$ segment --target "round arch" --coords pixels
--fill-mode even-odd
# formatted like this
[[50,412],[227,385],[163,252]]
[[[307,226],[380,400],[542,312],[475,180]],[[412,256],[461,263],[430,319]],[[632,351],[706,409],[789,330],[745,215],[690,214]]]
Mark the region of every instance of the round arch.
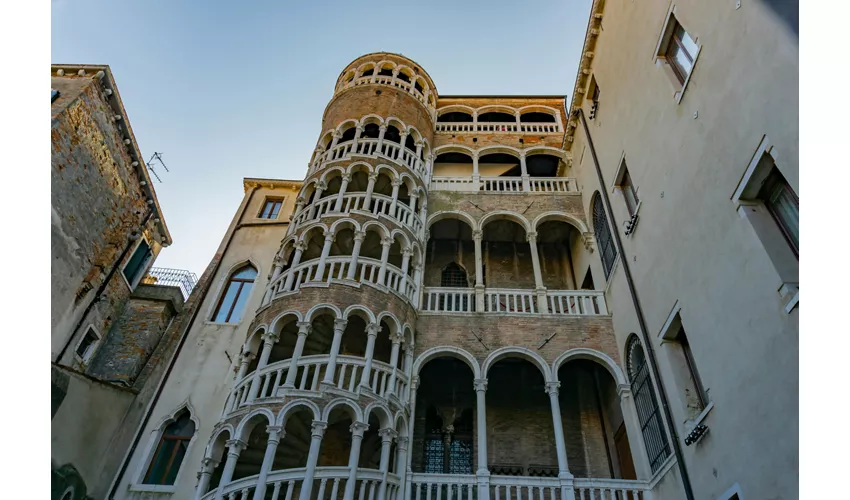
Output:
[[[361,229],[359,222],[352,218],[346,217],[337,220],[332,223],[329,229],[333,234],[337,234],[337,232],[341,226],[351,226],[354,231],[360,231]],[[345,229],[345,227],[342,228]]]
[[518,161],[523,154],[521,150],[513,147],[502,145],[491,145],[477,150],[477,154],[479,158],[486,155],[493,154],[507,154],[516,157]]
[[392,313],[388,311],[383,311],[377,316],[377,320],[376,322],[380,324],[381,321],[386,321],[390,326],[392,331],[389,333],[398,335],[402,332],[401,328],[401,324],[397,317]]
[[270,331],[277,333],[281,331],[285,320],[287,316],[294,316],[297,322],[303,321],[303,317],[299,311],[290,310],[281,313],[276,316],[270,323]]
[[459,112],[468,114],[474,116],[476,111],[475,108],[465,105],[457,104],[450,105],[437,109],[437,117],[441,116],[444,114],[454,112]]
[[363,422],[368,423],[369,418],[373,411],[375,411],[379,422],[380,428],[392,428],[394,423],[393,415],[385,405],[376,401],[372,401],[365,409],[363,413]]
[[488,372],[492,365],[504,358],[513,357],[521,358],[531,362],[541,370],[545,383],[552,380],[549,364],[538,354],[527,348],[519,346],[506,346],[491,352],[485,360],[482,367],[482,375],[486,378]]
[[477,151],[469,147],[458,144],[446,144],[438,147],[434,149],[433,154],[435,158],[441,154],[446,153],[462,153],[467,155],[473,158],[478,154]]
[[532,232],[532,227],[527,219],[522,215],[514,212],[503,210],[499,210],[497,211],[491,212],[486,215],[479,221],[479,225],[475,229],[483,230],[486,225],[487,224],[496,220],[509,220],[518,224],[525,229],[526,233]]
[[367,323],[375,323],[376,319],[374,313],[366,307],[357,303],[352,305],[348,306],[342,314],[342,319],[348,320],[352,315],[356,315],[360,317]]
[[456,219],[465,222],[473,231],[478,228],[477,222],[467,213],[459,211],[445,210],[447,211],[439,211],[432,214],[428,217],[426,224],[426,229],[428,229],[434,224],[445,219]]
[[581,359],[593,361],[603,366],[613,377],[617,385],[628,384],[624,373],[613,359],[605,353],[595,350],[587,348],[572,348],[559,355],[552,364],[552,374],[554,379],[557,380],[559,368],[564,364],[574,360]]
[[347,408],[350,413],[351,420],[354,422],[365,422],[363,419],[363,415],[361,409],[353,402],[345,398],[336,398],[329,402],[325,407],[322,413],[322,421],[327,422],[332,410],[341,406]]
[[304,316],[304,322],[312,322],[318,314],[325,312],[331,312],[335,319],[342,319],[342,313],[337,306],[327,303],[323,303],[321,304],[317,304],[310,308]]
[[286,403],[278,414],[276,420],[276,425],[284,428],[289,417],[293,413],[300,408],[305,408],[311,412],[313,416],[313,420],[320,420],[321,411],[316,403],[307,399],[296,399]]
[[[256,408],[242,418],[236,429],[235,438],[247,442],[251,432],[256,426],[262,424],[262,419],[256,418],[263,415],[266,419],[267,425],[272,426],[275,424],[276,419],[274,414],[269,408]],[[254,423],[255,419],[259,422]]]
[[227,423],[216,429],[213,433],[204,452],[204,458],[214,458],[223,456],[225,446],[222,444],[221,449],[216,449],[216,443],[219,443],[218,438],[227,432],[227,440],[233,439],[235,431],[231,423]]
[[451,357],[459,360],[468,365],[473,372],[474,379],[481,379],[481,368],[473,355],[463,349],[452,346],[438,346],[429,349],[420,354],[413,363],[412,376],[418,376],[423,366],[433,359],[444,357]]
[[561,221],[569,224],[582,233],[587,233],[588,231],[585,223],[580,219],[568,213],[555,211],[549,211],[540,214],[531,222],[531,226],[535,232],[542,223],[552,220]]

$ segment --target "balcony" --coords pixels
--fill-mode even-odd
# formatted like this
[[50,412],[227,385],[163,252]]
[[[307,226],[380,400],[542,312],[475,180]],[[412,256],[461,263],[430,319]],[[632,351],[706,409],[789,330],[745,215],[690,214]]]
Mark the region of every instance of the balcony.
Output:
[[320,169],[329,162],[349,159],[357,155],[390,160],[406,167],[424,180],[427,174],[427,164],[413,151],[389,140],[369,138],[362,138],[338,144],[317,156],[310,168],[308,175]]
[[453,123],[437,122],[436,127],[436,132],[441,133],[449,133],[453,134],[462,133],[493,133],[516,134],[558,134],[563,133],[562,127],[557,123],[532,123],[510,122],[489,122],[485,123],[465,122]]
[[[291,500],[299,498],[307,471],[303,468],[271,471],[264,482],[266,495],[274,500]],[[350,476],[349,467],[337,466],[316,467],[311,490],[315,492],[314,500],[335,500],[342,496]],[[376,499],[383,479],[382,471],[374,469],[358,468],[356,475],[355,494],[359,500]],[[222,498],[229,500],[249,500],[253,498],[259,482],[259,473],[230,483],[222,488]],[[387,473],[385,500],[399,500],[400,480],[396,474]],[[200,497],[204,500],[212,500],[218,493],[216,488]]]
[[414,234],[418,234],[422,231],[423,223],[419,216],[403,202],[396,202],[394,208],[392,197],[372,192],[370,203],[366,203],[367,196],[366,192],[353,192],[343,194],[340,211],[334,212],[337,201],[337,195],[327,196],[313,203],[313,211],[309,205],[293,217],[292,226],[297,227],[307,222],[315,221],[326,215],[344,215],[353,212],[362,212],[369,213],[376,217],[384,216],[412,230]]
[[504,194],[521,193],[542,194],[580,194],[576,179],[564,177],[529,177],[525,179],[520,176],[481,176],[477,178],[473,177],[447,176],[436,176],[431,178],[429,189],[433,191],[449,191],[491,194],[495,193]]
[[[573,489],[573,497],[577,500],[644,500],[650,498],[647,494],[650,490],[646,481],[613,479],[579,478],[562,481],[557,478],[491,475],[489,479],[489,500],[566,500],[569,489]],[[461,475],[415,473],[409,476],[409,500],[469,500],[487,498],[481,495],[479,479],[476,475]]]
[[193,273],[187,270],[152,267],[146,276],[141,281],[142,284],[162,286],[170,286],[179,288],[184,300],[187,300],[197,282],[197,276]]
[[401,369],[394,370],[391,365],[374,359],[367,380],[362,379],[367,360],[360,357],[344,355],[335,356],[333,374],[328,378],[328,367],[332,360],[330,355],[301,356],[297,362],[297,373],[292,377],[293,387],[284,387],[290,370],[291,360],[287,359],[267,365],[254,373],[250,373],[235,385],[225,414],[230,414],[261,400],[280,399],[288,394],[297,393],[304,395],[318,395],[321,389],[321,383],[341,394],[355,398],[361,391],[360,386],[366,387],[371,393],[380,398],[386,399],[392,394],[401,399],[407,394],[409,378]]
[[522,314],[549,314],[575,316],[596,316],[608,314],[604,293],[600,291],[582,290],[546,290],[544,295],[533,290],[486,288],[476,296],[476,288],[426,287],[423,291],[422,311],[434,313],[499,313]]

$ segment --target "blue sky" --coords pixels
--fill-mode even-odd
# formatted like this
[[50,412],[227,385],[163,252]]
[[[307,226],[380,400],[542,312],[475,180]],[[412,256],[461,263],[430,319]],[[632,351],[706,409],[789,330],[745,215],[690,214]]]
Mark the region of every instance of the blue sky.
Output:
[[200,275],[213,255],[243,195],[242,177],[301,179],[321,130],[321,117],[339,73],[352,60],[365,53],[383,51],[400,53],[418,62],[432,77],[440,94],[524,94],[571,95],[592,0],[434,0],[426,2],[374,1],[163,1],[52,0],[51,62],[110,65],[137,139],[146,159],[157,150],[171,171],[158,170],[163,183],[154,185],[175,244],[160,253],[156,266],[188,269]]

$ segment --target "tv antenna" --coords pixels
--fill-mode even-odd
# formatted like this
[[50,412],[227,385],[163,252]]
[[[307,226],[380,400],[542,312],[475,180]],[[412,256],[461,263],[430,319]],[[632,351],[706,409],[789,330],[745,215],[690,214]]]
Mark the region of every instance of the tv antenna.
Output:
[[147,167],[153,174],[160,183],[162,183],[161,179],[158,175],[153,165],[153,161],[158,161],[162,166],[166,172],[170,172],[162,159],[162,153],[154,152],[152,156],[146,164]]

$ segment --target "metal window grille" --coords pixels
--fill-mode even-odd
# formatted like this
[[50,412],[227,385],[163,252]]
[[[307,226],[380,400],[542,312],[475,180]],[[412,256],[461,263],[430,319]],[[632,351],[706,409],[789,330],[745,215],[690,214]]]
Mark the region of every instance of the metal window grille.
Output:
[[592,207],[594,231],[605,274],[606,280],[609,278],[617,253],[612,237],[607,219],[600,196],[596,195],[594,199]]
[[650,461],[652,472],[656,472],[670,454],[671,450],[667,435],[664,429],[654,387],[649,372],[641,343],[634,335],[629,342],[628,349],[627,368],[634,400],[648,457]]
[[466,273],[458,264],[452,262],[443,269],[441,277],[441,287],[451,287],[468,288],[468,283]]

